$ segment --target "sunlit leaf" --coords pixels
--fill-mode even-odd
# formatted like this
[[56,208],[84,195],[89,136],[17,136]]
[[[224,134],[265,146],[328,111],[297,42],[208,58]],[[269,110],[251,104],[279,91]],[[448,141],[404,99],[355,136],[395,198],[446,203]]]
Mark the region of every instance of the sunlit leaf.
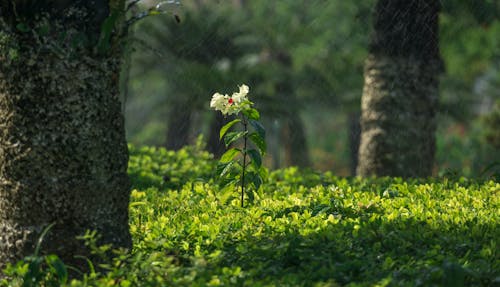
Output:
[[224,137],[224,142],[226,147],[228,147],[230,144],[243,137],[247,132],[243,131],[239,132],[231,132],[227,133]]
[[230,172],[232,167],[234,166],[235,162],[236,161],[229,161],[231,162],[223,163],[219,164],[217,167],[217,175],[218,173],[220,178],[221,176],[221,178],[228,174],[228,172]]
[[240,152],[240,150],[235,148],[232,148],[228,150],[221,156],[221,158],[219,162],[222,163],[226,163],[232,161],[235,156]]
[[242,111],[242,113],[250,120],[258,120],[260,119],[260,115],[258,111],[256,109],[252,108]]
[[240,119],[236,119],[224,125],[221,129],[219,135],[219,139],[222,139],[227,132],[232,126],[241,121]]

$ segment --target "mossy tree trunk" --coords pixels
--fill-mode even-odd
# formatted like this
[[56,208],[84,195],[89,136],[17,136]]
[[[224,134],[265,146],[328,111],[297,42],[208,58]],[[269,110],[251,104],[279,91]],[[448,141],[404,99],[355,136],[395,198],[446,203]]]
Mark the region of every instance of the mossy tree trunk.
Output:
[[438,15],[440,8],[439,0],[379,0],[375,8],[374,21],[374,33],[366,62],[364,75],[365,79],[362,101],[362,113],[361,122],[362,130],[357,173],[362,176],[376,175],[383,176],[423,177],[431,175],[433,165],[435,149],[436,111],[438,100],[438,76],[442,68],[438,42]]
[[103,23],[113,9],[123,8],[124,1],[95,0],[91,1],[3,1],[0,5],[0,258],[0,268],[33,252],[35,244],[43,229],[55,222],[41,246],[44,253],[55,253],[72,266],[82,266],[86,263],[75,260],[74,255],[88,254],[82,242],[74,238],[88,230],[97,230],[101,235],[101,243],[110,243],[117,247],[131,247],[131,241],[128,224],[129,182],[126,171],[128,156],[123,119],[120,106],[118,80],[120,56],[119,44],[97,51]]

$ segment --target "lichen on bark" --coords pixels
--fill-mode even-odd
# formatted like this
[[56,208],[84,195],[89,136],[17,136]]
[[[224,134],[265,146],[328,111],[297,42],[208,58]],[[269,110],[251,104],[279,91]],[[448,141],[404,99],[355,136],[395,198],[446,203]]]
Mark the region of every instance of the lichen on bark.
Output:
[[[91,41],[78,41],[82,37],[86,39],[99,39],[99,30],[89,28],[98,26],[105,20],[87,16],[96,14],[86,8],[70,5],[64,9],[64,18],[53,17],[49,18],[40,14],[36,21],[25,21],[28,30],[18,28],[18,22],[1,19],[0,32],[0,268],[33,252],[35,243],[43,229],[51,223],[56,223],[41,246],[44,253],[55,253],[74,266],[86,264],[75,259],[74,255],[87,255],[83,242],[76,240],[76,236],[81,235],[87,230],[97,230],[101,235],[101,243],[110,243],[118,247],[131,247],[128,223],[129,182],[126,172],[128,157],[123,120],[118,90],[119,50],[114,50],[104,55],[96,53]],[[42,23],[46,29],[40,30]]]

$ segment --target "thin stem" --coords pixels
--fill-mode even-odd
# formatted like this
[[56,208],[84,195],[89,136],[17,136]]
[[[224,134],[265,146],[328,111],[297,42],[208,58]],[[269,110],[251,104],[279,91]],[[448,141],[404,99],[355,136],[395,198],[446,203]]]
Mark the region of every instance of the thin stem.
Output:
[[246,165],[247,149],[247,137],[248,139],[247,130],[247,122],[245,117],[243,117],[244,133],[245,131],[244,139],[243,158],[243,165],[241,181],[241,207],[244,207],[244,194],[245,176]]

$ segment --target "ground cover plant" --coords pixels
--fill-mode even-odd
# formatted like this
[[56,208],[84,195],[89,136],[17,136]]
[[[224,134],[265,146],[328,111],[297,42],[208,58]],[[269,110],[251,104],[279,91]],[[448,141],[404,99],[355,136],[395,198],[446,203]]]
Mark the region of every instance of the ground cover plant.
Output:
[[[220,188],[213,179],[215,161],[199,147],[185,147],[177,153],[154,148],[131,148],[129,173],[134,187],[130,207],[130,225],[135,245],[130,253],[118,252],[114,259],[103,259],[79,280],[68,280],[68,268],[53,255],[35,255],[3,270],[9,277],[1,282],[0,286],[301,286],[497,286],[500,282],[500,263],[498,253],[500,206],[500,183],[493,179],[479,181],[463,178],[448,179],[406,180],[395,178],[340,178],[329,174],[289,168],[271,172],[252,203],[241,209],[238,192]],[[107,247],[97,247],[90,232],[85,238],[98,256],[107,257]]]

